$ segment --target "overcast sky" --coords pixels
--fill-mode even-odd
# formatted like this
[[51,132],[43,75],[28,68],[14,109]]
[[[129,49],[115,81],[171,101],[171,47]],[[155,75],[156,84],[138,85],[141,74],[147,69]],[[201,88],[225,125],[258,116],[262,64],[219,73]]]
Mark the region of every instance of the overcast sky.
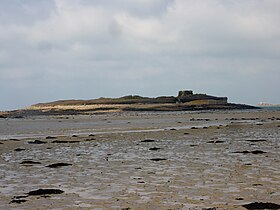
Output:
[[116,97],[132,94],[147,96],[174,95],[181,89],[191,89],[195,92],[229,97],[229,101],[233,102],[253,104],[260,102],[280,103],[280,0],[274,0],[86,0],[0,0],[0,110],[7,110],[25,107],[35,103],[52,101],[60,99],[87,99],[103,97]]

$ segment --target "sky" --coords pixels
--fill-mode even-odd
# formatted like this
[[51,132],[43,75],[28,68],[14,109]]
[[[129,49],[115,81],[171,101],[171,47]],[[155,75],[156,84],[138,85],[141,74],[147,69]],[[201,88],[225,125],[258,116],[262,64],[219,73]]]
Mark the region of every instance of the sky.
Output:
[[263,102],[280,104],[280,0],[127,0],[0,0],[0,110],[9,110],[21,108],[40,102],[48,102],[63,99],[90,99],[102,97],[118,97],[126,95],[158,96],[165,95],[177,95],[178,90],[192,90],[196,93],[205,93],[218,96],[227,96],[230,102],[252,104]]

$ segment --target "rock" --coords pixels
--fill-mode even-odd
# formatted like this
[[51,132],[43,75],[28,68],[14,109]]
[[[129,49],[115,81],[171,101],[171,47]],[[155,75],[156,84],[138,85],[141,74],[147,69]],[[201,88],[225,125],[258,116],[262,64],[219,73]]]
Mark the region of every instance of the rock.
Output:
[[217,208],[215,207],[211,207],[213,208],[204,208],[201,210],[217,210]]
[[51,136],[47,136],[46,139],[56,139],[56,137]]
[[13,199],[18,199],[27,198],[29,196],[26,195],[22,195],[24,196],[14,196]]
[[11,141],[21,141],[18,139],[8,139]]
[[258,139],[256,140],[247,140],[245,141],[252,142],[264,142],[268,140],[262,139]]
[[242,205],[243,207],[250,210],[261,209],[280,209],[280,205],[273,203],[268,203],[270,202],[265,203],[259,202],[255,202],[253,203]]
[[22,148],[17,148],[15,149],[13,150],[18,152],[19,151],[24,151],[26,149]]
[[218,140],[217,141],[213,140],[211,141],[206,142],[209,143],[216,143],[214,144],[219,143],[224,143],[224,141]]
[[154,147],[152,148],[151,148],[148,150],[155,151],[160,150],[162,148]]
[[254,184],[251,185],[253,186],[264,186],[262,184],[258,183]]
[[151,139],[146,139],[144,140],[140,141],[142,142],[155,142],[155,140]]
[[25,202],[28,200],[22,199],[27,197],[29,196],[24,195],[26,196],[14,196],[11,202],[10,201],[10,205],[11,203],[15,203],[20,204]]
[[37,140],[33,140],[35,141],[30,141],[27,143],[32,144],[44,144],[48,143],[43,141]]
[[54,140],[56,141],[52,141],[52,143],[78,143],[81,141],[73,141],[59,140]]
[[29,196],[39,196],[44,195],[57,194],[61,194],[65,192],[59,189],[39,189],[37,190],[31,191],[26,194]]
[[239,151],[233,153],[238,153],[249,154],[250,152],[246,150],[247,151]]
[[259,150],[250,151],[244,150],[246,151],[238,151],[233,153],[236,153],[249,154],[249,153],[254,154],[262,154],[266,153],[266,152]]
[[149,160],[156,161],[163,161],[168,159],[165,158],[153,158]]
[[15,203],[20,204],[25,202],[28,201],[24,199],[20,199],[16,200],[18,199],[14,199],[9,203]]
[[254,150],[256,151],[251,151],[252,154],[262,154],[266,153],[266,152],[259,150]]
[[56,164],[51,164],[45,167],[54,168],[56,168],[65,166],[69,166],[73,164],[65,163],[54,163]]

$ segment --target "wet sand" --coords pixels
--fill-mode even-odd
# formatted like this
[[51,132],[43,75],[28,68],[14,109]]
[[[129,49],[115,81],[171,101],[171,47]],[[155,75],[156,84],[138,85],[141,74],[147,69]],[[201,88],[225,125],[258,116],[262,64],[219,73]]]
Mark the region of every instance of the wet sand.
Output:
[[[210,208],[223,209],[247,209],[243,205],[256,202],[280,204],[280,111],[254,111],[185,112],[150,113],[136,112],[130,112],[88,116],[49,116],[18,119],[0,119],[0,126],[0,187],[0,209],[206,209]],[[40,189],[49,189],[49,191],[39,190]]]

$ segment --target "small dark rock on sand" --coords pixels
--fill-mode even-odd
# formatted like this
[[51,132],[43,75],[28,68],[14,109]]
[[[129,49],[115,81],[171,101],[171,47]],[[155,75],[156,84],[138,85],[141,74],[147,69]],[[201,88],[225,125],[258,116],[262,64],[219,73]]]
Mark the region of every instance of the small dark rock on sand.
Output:
[[163,161],[168,159],[165,158],[153,158],[149,160],[156,161]]
[[21,141],[18,139],[8,139],[11,141]]
[[38,140],[33,140],[35,141],[30,141],[27,143],[32,144],[46,144],[46,142]]
[[252,154],[262,154],[266,153],[266,152],[259,150],[254,150],[256,151],[251,151]]
[[69,166],[73,164],[65,163],[54,163],[56,164],[51,164],[45,167],[54,168],[56,168],[65,166]]
[[247,140],[245,141],[252,142],[266,142],[268,140],[262,139],[257,139],[255,140]]
[[46,139],[56,139],[56,137],[51,136],[47,136]]
[[162,148],[154,147],[152,148],[151,148],[148,150],[155,151],[160,150]]
[[27,198],[29,196],[26,195],[22,195],[24,196],[14,196],[13,199],[18,199]]
[[155,140],[151,139],[144,139],[146,140],[144,140],[140,141],[145,143],[146,142],[155,142]]
[[52,143],[78,143],[81,141],[73,141],[59,140],[54,140],[56,141],[52,141]]
[[211,141],[206,142],[209,143],[224,143],[224,141],[218,140],[217,141],[213,140]]
[[26,149],[22,148],[17,148],[13,150],[19,152],[20,151],[24,151]]
[[252,153],[250,154],[262,154],[266,153],[266,152],[259,150],[250,151],[244,150],[246,151],[238,151],[233,153],[237,153],[248,154]]
[[9,203],[15,203],[20,204],[25,202],[28,200],[22,199],[14,199]]
[[243,207],[250,210],[259,209],[280,209],[280,205],[273,203],[269,203],[256,202],[252,203],[243,205]]
[[60,194],[64,193],[64,191],[57,189],[39,189],[37,190],[31,191],[26,194],[29,196],[38,196],[45,195],[56,194]]
[[251,163],[247,163],[243,165],[249,166],[253,165]]

